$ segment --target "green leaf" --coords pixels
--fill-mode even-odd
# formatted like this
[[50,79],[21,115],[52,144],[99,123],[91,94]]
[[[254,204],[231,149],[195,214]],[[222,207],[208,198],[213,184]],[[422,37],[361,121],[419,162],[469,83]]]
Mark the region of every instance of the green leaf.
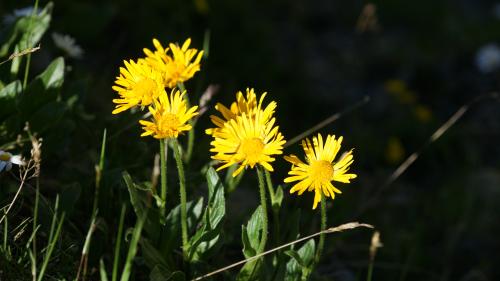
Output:
[[261,270],[262,264],[262,259],[257,259],[246,263],[245,264],[240,271],[237,276],[236,280],[239,281],[246,281],[261,280],[259,274]]
[[292,257],[286,266],[286,271],[285,280],[290,281],[307,280],[308,277],[312,270],[312,265],[314,260],[315,248],[315,243],[314,239],[309,239],[298,251],[290,250],[284,252],[291,257]]
[[[0,47],[0,58],[10,53],[19,52],[33,47],[40,42],[41,38],[48,28],[51,20],[51,16],[53,5],[51,1],[45,6],[46,7],[32,16],[30,15],[19,18],[11,29],[7,32],[9,35],[7,41]],[[11,71],[11,75],[17,75],[20,63],[23,57],[17,57],[12,60]]]
[[[254,212],[251,217],[246,226],[242,225],[242,231],[243,253],[247,259],[256,255],[259,246],[262,238],[263,224],[263,213],[262,206],[259,205]],[[237,280],[256,280],[258,274],[262,265],[262,259],[258,259],[246,263],[244,267],[240,271],[238,275]]]
[[17,81],[12,82],[1,89],[0,90],[0,119],[2,119],[6,116],[13,113],[16,109],[15,104],[15,98],[22,90],[22,86],[20,80],[15,80]]
[[122,176],[125,182],[129,192],[130,198],[130,200],[137,217],[142,217],[146,210],[143,197],[137,189],[135,184],[132,179],[130,175],[127,171],[122,172]]
[[[147,192],[141,189],[138,185],[134,183],[129,173],[125,171],[122,174],[122,176],[128,189],[130,197],[130,201],[137,216],[137,217],[142,218],[144,213],[148,212],[148,203]],[[154,241],[159,237],[160,232],[160,228],[158,223],[158,216],[156,210],[151,209],[146,220],[144,224],[144,230],[148,233],[150,238]]]
[[106,270],[103,259],[101,257],[100,262],[100,277],[101,281],[108,281],[108,279],[107,275]]
[[160,266],[156,266],[150,273],[149,277],[151,281],[185,281],[185,275],[184,273],[180,271],[170,272]]
[[185,274],[183,272],[179,271],[175,271],[165,280],[168,281],[185,281],[186,279]]
[[278,209],[278,211],[281,207],[284,195],[283,194],[283,187],[280,185],[279,184],[276,190],[273,198],[274,200],[272,203],[272,208],[274,209]]
[[201,224],[195,234],[191,238],[189,242],[189,257],[191,261],[198,261],[203,255],[205,258],[210,254],[209,250],[213,250],[220,240],[221,234],[221,222],[225,215],[225,208],[224,187],[218,175],[214,169],[211,167],[207,170],[206,177],[208,188],[208,200]]
[[[161,246],[162,252],[166,252],[168,253],[173,252],[174,249],[181,244],[180,216],[180,205],[178,205],[172,209],[167,216],[163,234],[161,238]],[[199,198],[199,200],[195,202],[191,201],[187,202],[186,207],[187,211],[188,225],[188,229],[194,228],[200,219],[203,207],[203,198]]]
[[147,266],[153,270],[158,267],[161,267],[162,271],[167,271],[165,272],[170,273],[171,272],[167,269],[169,268],[165,258],[164,257],[149,241],[149,240],[143,237],[140,241],[142,253],[142,255]]
[[166,269],[162,266],[160,265],[156,265],[158,266],[154,266],[149,275],[149,280],[152,281],[165,281],[171,274],[171,272]]
[[286,253],[285,254],[289,256],[295,260],[300,266],[304,267],[305,265],[304,261],[302,259],[298,253],[294,250],[288,250],[284,252]]
[[20,95],[18,101],[19,107],[25,116],[29,116],[33,112],[39,109],[40,107],[49,102],[57,99],[57,93],[64,81],[64,72],[65,64],[63,58],[59,57],[53,61],[45,70],[45,71],[36,77],[28,86],[25,92]]
[[249,258],[255,255],[260,244],[261,239],[262,235],[263,225],[263,216],[262,207],[259,205],[252,215],[246,227],[242,225],[242,230],[243,252],[245,258]]
[[121,276],[121,281],[128,281],[131,275],[133,261],[137,253],[137,248],[139,241],[141,237],[141,233],[144,225],[147,219],[147,209],[141,216],[137,218],[136,224],[135,224],[130,242],[128,251]]
[[50,23],[53,4],[51,1],[40,11],[39,11],[31,17],[31,14],[18,19],[12,27],[8,30],[10,37],[0,48],[0,56],[4,56],[14,49],[13,45],[16,40],[19,39],[16,45],[22,50],[27,48],[34,47],[40,40],[48,28]]
[[46,130],[51,127],[55,126],[63,117],[67,109],[66,104],[62,102],[54,101],[42,106],[40,109],[33,113],[29,119],[28,119],[31,129],[35,131],[40,133]]

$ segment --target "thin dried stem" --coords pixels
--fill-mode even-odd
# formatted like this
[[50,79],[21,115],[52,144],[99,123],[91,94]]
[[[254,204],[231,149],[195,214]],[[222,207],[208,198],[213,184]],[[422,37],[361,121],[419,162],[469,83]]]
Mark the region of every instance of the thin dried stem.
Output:
[[479,102],[489,98],[499,101],[500,99],[500,95],[496,92],[490,93],[478,96],[462,106],[445,122],[433,133],[421,147],[410,155],[404,162],[400,164],[386,180],[384,184],[379,188],[371,198],[371,200],[364,205],[358,213],[361,214],[368,209],[376,204],[382,193],[389,187],[414,163],[427,147],[437,140],[449,129],[460,120],[471,107]]
[[322,234],[328,234],[352,229],[360,227],[375,228],[371,225],[362,223],[354,222],[350,222],[336,227],[332,227],[299,239],[293,241],[261,253],[247,259],[240,261],[219,269],[211,272],[202,276],[192,279],[192,281],[198,281],[222,272],[237,266],[260,258],[264,256],[297,243],[304,241]]
[[9,58],[1,62],[0,61],[0,65],[1,65],[15,58],[27,55],[38,51],[41,47],[40,43],[38,46],[31,48],[29,48],[22,50],[19,52],[12,53],[9,57]]
[[348,107],[344,110],[340,112],[336,113],[325,119],[309,129],[298,135],[294,137],[285,143],[284,148],[288,147],[296,143],[319,130],[333,122],[339,119],[344,115],[351,112],[356,109],[364,105],[370,101],[370,98],[366,95],[362,100]]

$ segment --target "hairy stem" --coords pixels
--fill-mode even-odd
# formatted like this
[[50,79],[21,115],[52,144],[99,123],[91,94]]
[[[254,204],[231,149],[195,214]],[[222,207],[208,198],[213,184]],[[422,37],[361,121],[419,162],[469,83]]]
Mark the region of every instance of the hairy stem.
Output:
[[179,190],[180,194],[181,208],[181,220],[182,242],[183,248],[184,258],[187,258],[188,242],[187,220],[186,201],[187,201],[184,170],[183,166],[183,162],[180,155],[179,146],[177,139],[173,139],[173,145],[174,155],[176,162],[178,171],[180,188]]
[[267,209],[265,183],[263,172],[261,167],[257,165],[257,171],[259,183],[260,198],[261,202],[263,218],[263,227],[262,236],[259,247],[257,253],[262,253],[264,250],[266,245],[268,232],[268,224]]
[[321,228],[322,234],[320,234],[319,242],[315,258],[315,264],[318,264],[320,260],[321,256],[324,246],[325,235],[324,231],[326,228],[327,219],[326,210],[326,202],[325,197],[322,193],[321,198]]
[[165,139],[161,139],[159,140],[160,144],[160,161],[161,169],[160,167],[161,179],[161,194],[162,204],[160,208],[161,217],[164,218],[166,214],[166,210],[167,188],[167,175],[166,177],[167,167],[166,150],[165,148],[168,141]]

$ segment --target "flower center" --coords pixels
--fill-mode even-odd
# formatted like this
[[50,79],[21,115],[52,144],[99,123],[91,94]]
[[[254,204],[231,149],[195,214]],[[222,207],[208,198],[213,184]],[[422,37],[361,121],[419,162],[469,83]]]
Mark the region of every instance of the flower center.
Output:
[[179,118],[174,114],[170,113],[166,113],[160,118],[159,122],[159,126],[162,131],[167,131],[169,132],[178,130],[180,123]]
[[141,101],[141,105],[146,106],[144,105],[148,105],[152,103],[153,95],[153,91],[155,90],[156,84],[153,80],[148,78],[144,78],[135,85],[134,90],[135,91],[137,96]]
[[11,157],[12,156],[8,153],[0,153],[0,161],[10,161]]
[[264,144],[260,138],[249,138],[242,140],[242,141],[240,145],[239,150],[238,152],[244,155],[246,160],[252,165],[253,164],[258,163],[264,149]]
[[310,164],[309,172],[312,179],[316,181],[323,182],[330,182],[333,176],[334,172],[333,166],[330,162],[323,160],[316,160]]

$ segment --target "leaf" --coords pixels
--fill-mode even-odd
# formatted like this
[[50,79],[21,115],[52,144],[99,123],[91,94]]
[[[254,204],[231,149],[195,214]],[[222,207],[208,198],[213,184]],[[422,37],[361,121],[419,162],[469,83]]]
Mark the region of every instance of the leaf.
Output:
[[107,275],[106,270],[103,259],[101,258],[99,263],[100,265],[99,270],[100,268],[99,273],[100,271],[100,277],[101,281],[108,281],[108,279]]
[[157,266],[153,268],[153,269],[150,273],[149,277],[151,281],[185,281],[185,275],[183,272],[179,271],[170,272],[164,268],[160,266]]
[[129,192],[130,197],[130,201],[132,205],[137,216],[138,217],[142,217],[146,210],[142,196],[136,188],[136,186],[132,179],[130,175],[127,171],[122,172],[122,176],[125,182]]
[[6,116],[13,113],[16,109],[15,104],[15,98],[22,90],[22,86],[20,81],[16,79],[16,81],[10,83],[1,89],[0,90],[0,119],[2,119]]
[[250,258],[256,254],[261,241],[263,227],[263,216],[262,207],[259,205],[252,215],[246,226],[242,226],[242,230],[243,252],[245,258]]
[[[181,244],[180,215],[180,205],[178,205],[172,209],[167,216],[165,225],[164,229],[164,233],[161,238],[161,246],[162,252],[173,252],[174,249]],[[192,201],[187,202],[186,207],[187,211],[188,225],[188,229],[194,228],[198,222],[200,218],[203,207],[203,198],[199,198],[195,203]]]
[[32,18],[31,14],[18,18],[16,22],[6,30],[5,34],[9,34],[7,39],[0,49],[0,57],[3,57],[13,52],[16,47],[23,49],[31,47],[26,45],[31,34],[31,39],[32,47],[40,40],[49,25],[53,3],[48,3],[45,8]]
[[[8,40],[2,46],[0,50],[0,56],[4,56],[10,53],[23,51],[23,50],[34,47],[41,39],[43,35],[49,27],[53,5],[50,1],[40,12],[31,16],[31,14],[18,19],[12,28],[9,33],[10,35]],[[22,57],[17,57],[12,60],[11,71],[11,75],[17,75]]]
[[[247,259],[256,255],[262,238],[263,226],[263,211],[262,206],[259,205],[254,212],[251,217],[246,226],[242,225],[242,231],[243,253]],[[246,263],[244,267],[240,271],[237,280],[255,280],[256,276],[260,272],[262,263],[262,259],[258,259]]]
[[279,210],[281,207],[284,195],[283,192],[283,187],[280,185],[279,184],[276,190],[273,198],[274,200],[272,203],[272,208],[275,210]]
[[287,250],[289,251],[285,251],[285,254],[289,256],[295,260],[299,265],[299,266],[304,267],[306,266],[303,260],[297,252],[298,251],[292,250]]
[[149,275],[149,280],[152,281],[162,281],[167,280],[167,279],[171,274],[172,273],[160,265],[156,265],[158,266],[154,266]]
[[170,281],[185,281],[186,279],[185,274],[183,272],[179,271],[175,271],[165,280]]
[[207,221],[212,229],[219,224],[219,223],[223,218],[225,214],[225,207],[224,188],[220,179],[218,175],[214,169],[210,168],[207,172],[206,178],[208,186],[209,194],[209,201],[206,211]]
[[44,105],[38,110],[32,114],[28,121],[32,130],[40,133],[48,129],[48,128],[56,126],[58,122],[62,119],[67,108],[65,103],[57,101],[54,101]]
[[59,57],[53,61],[45,70],[45,71],[36,77],[27,87],[26,91],[19,96],[18,104],[24,116],[28,116],[33,112],[39,109],[40,107],[49,102],[57,99],[57,92],[62,85],[64,80],[64,71],[65,65],[63,57]]
[[224,187],[218,175],[214,169],[211,167],[207,170],[206,177],[208,188],[208,201],[203,214],[203,219],[200,226],[196,232],[191,238],[189,242],[189,258],[191,261],[195,261],[199,260],[201,256],[205,256],[209,255],[209,251],[215,247],[219,241],[221,232],[221,222],[225,215],[225,208]]
[[315,248],[315,243],[314,239],[309,239],[298,251],[290,250],[284,252],[291,257],[286,266],[286,271],[285,280],[290,281],[307,280],[308,277],[312,270],[312,265],[314,260]]
[[[133,181],[130,175],[127,171],[123,171],[122,176],[128,189],[130,197],[130,201],[137,216],[137,217],[141,218],[148,210],[147,195],[145,191],[139,189],[138,187]],[[150,239],[154,241],[159,237],[160,232],[160,228],[158,223],[158,217],[157,213],[152,208],[145,222],[144,223],[144,227],[145,231],[149,234]]]
[[261,280],[259,274],[262,267],[262,259],[257,259],[246,263],[245,264],[240,271],[237,276],[236,280],[239,281],[244,281]]
[[142,255],[146,264],[149,268],[152,268],[152,273],[155,269],[159,270],[160,269],[164,272],[168,273],[168,274],[172,273],[168,270],[168,265],[165,259],[162,255],[149,241],[149,240],[143,237],[140,241],[142,253]]

